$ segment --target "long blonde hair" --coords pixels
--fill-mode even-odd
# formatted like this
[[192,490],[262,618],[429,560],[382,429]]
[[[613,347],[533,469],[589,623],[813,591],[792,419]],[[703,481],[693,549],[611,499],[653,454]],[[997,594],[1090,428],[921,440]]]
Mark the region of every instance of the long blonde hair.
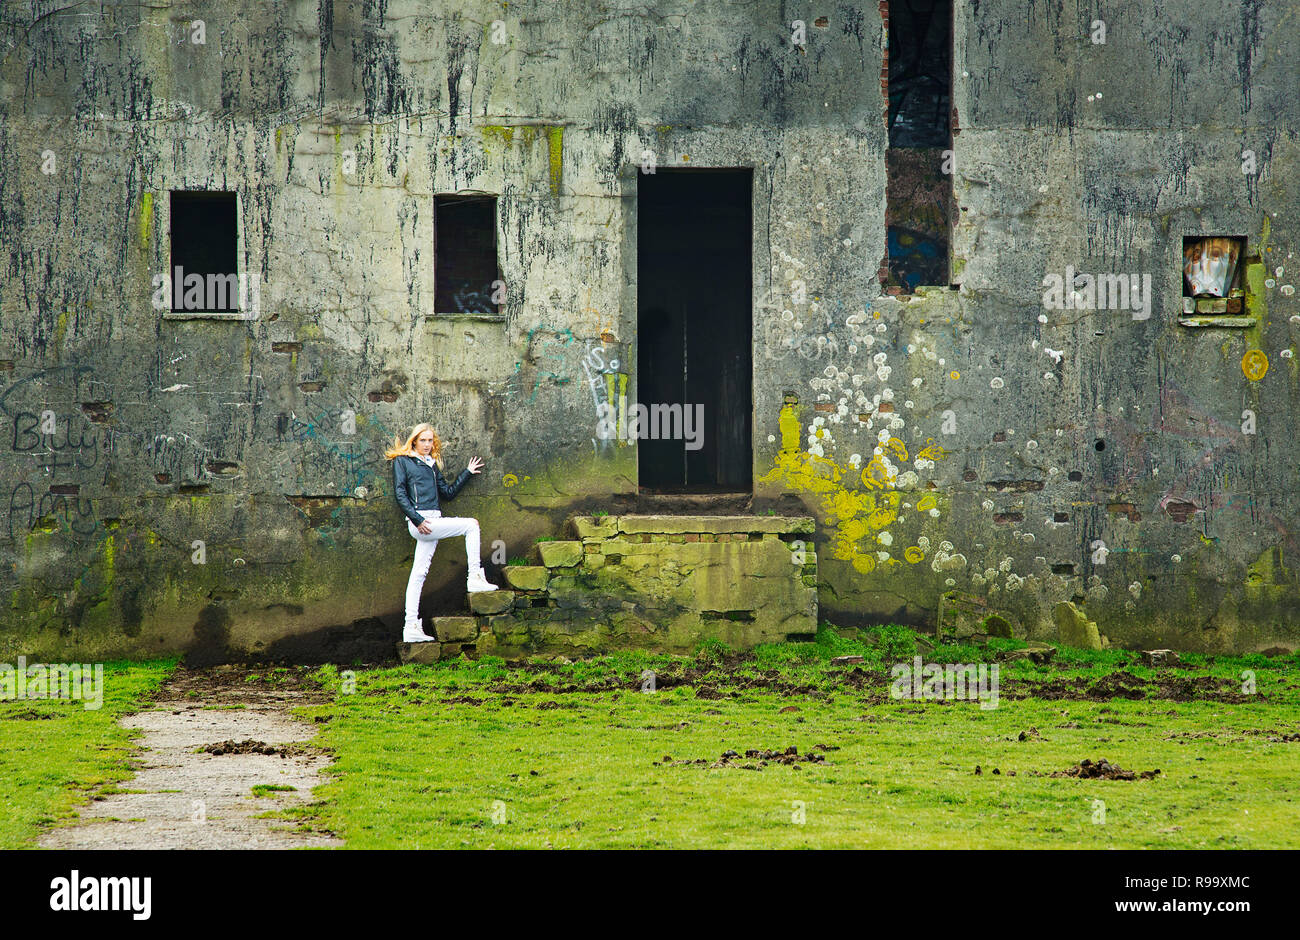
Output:
[[440,470],[444,469],[444,463],[442,457],[442,442],[436,431],[430,423],[419,423],[413,429],[411,433],[404,442],[398,435],[394,438],[393,443],[384,453],[385,458],[391,460],[400,455],[418,457],[413,443],[426,431],[433,432],[433,441],[430,455]]

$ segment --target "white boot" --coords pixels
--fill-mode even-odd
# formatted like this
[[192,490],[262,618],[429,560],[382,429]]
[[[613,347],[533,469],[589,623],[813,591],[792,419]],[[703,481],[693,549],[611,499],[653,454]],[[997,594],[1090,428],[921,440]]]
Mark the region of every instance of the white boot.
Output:
[[431,637],[423,632],[422,623],[416,622],[412,624],[408,623],[404,625],[403,637],[402,642],[407,643],[414,643],[434,641],[436,637]]
[[467,593],[489,592],[499,590],[497,586],[488,581],[482,568],[478,567],[469,571],[467,578]]

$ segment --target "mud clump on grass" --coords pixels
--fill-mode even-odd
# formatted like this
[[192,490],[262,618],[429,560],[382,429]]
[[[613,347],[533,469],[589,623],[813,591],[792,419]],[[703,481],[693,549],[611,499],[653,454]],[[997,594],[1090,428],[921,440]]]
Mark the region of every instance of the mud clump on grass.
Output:
[[215,756],[253,754],[279,756],[286,759],[290,754],[301,753],[301,748],[297,748],[293,744],[285,745],[270,745],[264,742],[250,739],[238,742],[229,740],[207,744],[199,748],[197,752],[205,752]]
[[1185,702],[1194,700],[1239,704],[1259,698],[1241,693],[1236,683],[1206,675],[1197,677],[1172,675],[1146,679],[1122,670],[1096,678],[1087,676],[1063,677],[1040,682],[1022,680],[1004,683],[1002,695],[1007,698],[1033,697],[1046,700],[1077,699],[1096,701],[1157,699]]
[[43,712],[29,708],[22,710],[13,712],[9,714],[0,714],[0,720],[16,720],[20,721],[43,720],[49,720],[63,717],[62,715],[54,712]]
[[1138,772],[1125,770],[1116,764],[1112,764],[1103,758],[1095,763],[1087,759],[1064,771],[1056,771],[1047,776],[1055,778],[1067,778],[1113,780],[1122,780],[1153,779],[1162,772],[1158,769]]
[[816,744],[807,754],[799,755],[797,747],[792,745],[783,750],[757,749],[747,749],[742,757],[736,750],[726,750],[716,761],[710,762],[707,758],[678,760],[672,760],[671,755],[664,755],[662,764],[681,765],[708,765],[710,769],[729,767],[738,767],[742,769],[759,770],[770,764],[778,764],[798,768],[799,763],[825,763],[825,757],[820,751],[840,750],[838,746]]

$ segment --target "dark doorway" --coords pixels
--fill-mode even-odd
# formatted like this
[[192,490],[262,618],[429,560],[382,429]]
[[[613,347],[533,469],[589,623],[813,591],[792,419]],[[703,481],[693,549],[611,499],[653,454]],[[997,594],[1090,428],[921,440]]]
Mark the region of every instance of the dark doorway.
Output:
[[663,169],[638,177],[638,404],[645,406],[649,426],[637,429],[640,488],[656,492],[749,492],[752,488],[751,426],[752,420],[752,207],[752,170],[748,169]]

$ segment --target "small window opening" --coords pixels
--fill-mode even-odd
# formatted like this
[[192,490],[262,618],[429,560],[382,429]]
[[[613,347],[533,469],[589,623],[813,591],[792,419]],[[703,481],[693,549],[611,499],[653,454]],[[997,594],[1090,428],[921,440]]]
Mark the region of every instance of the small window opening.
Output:
[[232,312],[240,310],[241,295],[237,259],[237,194],[233,192],[171,191],[170,198],[171,311],[176,312]]
[[498,266],[496,233],[497,197],[493,195],[436,195],[435,200],[435,310],[440,313],[466,313],[499,315],[504,297],[504,287]]
[[951,107],[952,58],[952,0],[890,0],[886,8],[888,41],[886,78],[888,103],[888,147],[886,151],[886,262],[881,271],[882,284],[888,293],[913,293],[919,285],[949,285],[953,163]]
[[1244,314],[1244,271],[1247,264],[1245,237],[1198,236],[1183,238],[1183,313],[1216,314]]

